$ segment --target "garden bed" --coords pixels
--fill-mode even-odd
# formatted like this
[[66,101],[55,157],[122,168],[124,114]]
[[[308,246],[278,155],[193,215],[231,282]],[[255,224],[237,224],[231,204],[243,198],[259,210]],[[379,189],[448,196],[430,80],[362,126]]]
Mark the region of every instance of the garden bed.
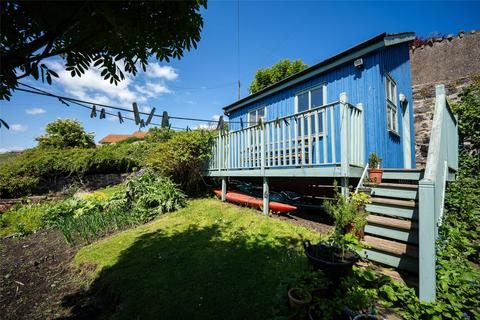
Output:
[[62,298],[70,293],[75,292],[77,287],[71,280],[75,272],[69,264],[77,249],[66,243],[62,234],[54,230],[46,230],[21,238],[0,239],[0,313],[3,319],[39,319],[54,318],[64,315],[67,311],[61,306]]

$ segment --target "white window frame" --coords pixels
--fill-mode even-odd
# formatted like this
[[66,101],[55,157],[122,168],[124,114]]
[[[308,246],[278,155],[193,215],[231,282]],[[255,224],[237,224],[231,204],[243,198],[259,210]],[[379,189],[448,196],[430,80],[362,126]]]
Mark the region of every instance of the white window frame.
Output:
[[[386,105],[386,110],[387,130],[397,135],[398,135],[398,112],[397,89],[397,85],[390,74],[386,73],[385,80]],[[390,82],[390,87],[389,85]]]
[[[295,114],[299,113],[298,112],[298,96],[308,92],[308,107],[307,111],[312,109],[311,104],[311,91],[316,90],[314,89],[322,88],[322,90],[323,100],[322,105],[326,105],[327,103],[327,87],[325,82],[323,83],[303,90],[296,93],[295,98]],[[320,107],[321,106],[317,106],[316,108]]]
[[[323,100],[322,102],[322,106],[316,106],[315,109],[323,106],[327,104],[327,86],[326,81],[322,83],[308,88],[303,90],[296,93],[295,98],[295,114],[299,114],[298,107],[298,97],[303,94],[308,92],[308,109],[301,112],[307,112],[307,111],[312,109],[311,91],[313,91],[319,88],[322,88],[322,96]],[[323,126],[323,117],[326,117],[325,112],[324,110],[320,112],[322,121],[322,130],[318,133],[319,136],[323,136],[325,128]],[[299,137],[305,137],[307,136],[303,133],[299,133]],[[312,132],[313,134],[317,134],[313,132],[314,128],[312,128]]]
[[[248,111],[247,115],[248,127],[252,127],[258,125],[258,111],[262,109],[263,109],[264,113],[262,122],[265,122],[265,120],[267,116],[267,110],[266,106],[262,106]],[[256,123],[252,123],[250,119],[250,114],[253,112],[257,113],[255,114],[257,121]]]

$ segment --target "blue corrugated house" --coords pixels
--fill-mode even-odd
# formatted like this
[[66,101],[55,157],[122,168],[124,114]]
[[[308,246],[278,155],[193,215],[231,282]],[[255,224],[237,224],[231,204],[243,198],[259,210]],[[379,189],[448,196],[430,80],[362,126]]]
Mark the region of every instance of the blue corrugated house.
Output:
[[446,180],[453,180],[458,166],[458,144],[457,121],[447,103],[444,85],[437,86],[435,109],[427,161],[425,170],[415,169],[412,95],[409,56],[409,44],[416,36],[412,33],[387,34],[383,33],[360,44],[225,107],[224,112],[229,118],[229,131],[220,130],[212,146],[212,154],[205,172],[206,176],[222,178],[222,200],[227,199],[227,177],[263,178],[263,212],[269,212],[269,178],[281,178],[282,184],[307,178],[325,181],[340,180],[343,194],[348,195],[353,183],[359,189],[365,177],[369,154],[374,152],[382,159],[383,183],[370,185],[371,203],[366,205],[368,215],[364,241],[367,247],[362,254],[370,260],[419,273],[420,299],[432,302],[435,298],[435,239],[442,216]]

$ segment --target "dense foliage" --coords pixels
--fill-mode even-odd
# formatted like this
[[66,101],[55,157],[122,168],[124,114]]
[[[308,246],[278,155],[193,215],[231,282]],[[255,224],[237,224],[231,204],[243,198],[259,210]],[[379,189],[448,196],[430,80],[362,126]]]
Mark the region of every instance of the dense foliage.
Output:
[[180,209],[186,205],[186,198],[182,191],[168,178],[158,176],[150,171],[142,171],[130,179],[124,184],[85,195],[77,194],[60,201],[15,206],[0,216],[0,235],[6,235],[14,233],[27,234],[46,227],[58,227],[68,242],[73,243],[80,240],[89,242],[102,236],[112,231],[147,222],[160,214]]
[[168,128],[156,127],[152,127],[154,128],[149,129],[148,134],[146,137],[146,141],[149,142],[165,142],[169,140],[173,135],[174,133],[175,132]]
[[0,166],[0,198],[15,198],[35,193],[42,193],[48,191],[48,186],[54,184],[59,177],[68,177],[79,180],[86,175],[101,173],[123,173],[146,167],[151,167],[161,174],[170,177],[181,186],[184,191],[190,194],[196,194],[201,190],[203,185],[202,174],[203,166],[211,151],[210,143],[214,133],[207,130],[198,130],[177,132],[166,129],[153,130],[153,137],[148,136],[148,141],[136,144],[123,143],[95,148],[71,148],[67,149],[45,148],[35,148],[27,150],[17,155],[14,161],[9,161]]
[[187,132],[177,132],[168,140],[163,143],[158,144],[158,147],[154,149],[148,161],[148,166],[156,170],[162,174],[170,177],[177,183],[181,185],[182,189],[189,194],[196,194],[201,190],[202,172],[205,162],[210,154],[211,150],[211,144],[214,134],[212,131],[204,130],[195,130]]
[[250,84],[249,89],[250,95],[286,78],[307,68],[309,66],[305,64],[300,60],[294,60],[293,62],[287,59],[285,59],[280,61],[272,66],[268,68],[261,68],[256,71],[255,77]]
[[439,238],[437,242],[437,301],[433,304],[420,304],[413,290],[398,285],[394,286],[386,292],[389,301],[388,305],[398,309],[405,319],[480,319],[480,302],[478,298],[480,291],[480,236],[480,159],[478,152],[480,147],[479,140],[480,82],[476,81],[462,92],[460,104],[451,105],[459,120],[460,147],[459,168],[456,181],[448,182],[445,198],[445,209],[442,224],[439,230]]
[[141,224],[151,220],[160,214],[177,210],[185,206],[186,198],[182,191],[168,178],[157,176],[152,171],[146,171],[129,180],[124,188],[115,193],[112,197],[105,199],[99,199],[95,197],[80,200],[74,199],[62,202],[52,208],[49,214],[49,224],[58,227],[69,243],[74,243],[80,240],[90,242],[112,231],[122,229],[129,226]]
[[14,161],[9,161],[0,167],[0,198],[13,198],[44,191],[44,187],[58,178],[67,176],[76,177],[81,177],[87,174],[102,173],[119,173],[128,172],[143,165],[146,157],[152,146],[148,144],[127,144],[123,145],[111,145],[98,148],[47,149],[35,148],[27,150],[18,155]]
[[[19,79],[30,76],[52,84],[52,77],[59,77],[55,72],[42,63],[44,59],[54,56],[65,60],[65,66],[72,76],[82,76],[92,65],[102,70],[101,75],[104,79],[116,84],[125,78],[123,72],[135,75],[139,65],[144,71],[150,58],[168,61],[172,58],[181,58],[186,50],[196,47],[200,39],[200,32],[204,22],[199,12],[202,7],[206,8],[206,0],[182,1],[73,1],[62,2],[13,1],[3,1],[0,7],[0,21],[2,21],[2,41],[0,45],[1,70],[0,99],[9,99],[12,90],[17,87]],[[124,66],[117,65],[120,60]]]
[[457,104],[453,104],[452,108],[454,112],[458,117],[458,123],[460,139],[463,147],[470,150],[474,150],[478,153],[480,150],[480,75],[471,85],[467,86],[459,96],[461,100],[461,102]]
[[78,121],[70,119],[58,119],[46,125],[46,134],[36,138],[40,148],[58,148],[62,149],[69,148],[88,148],[95,147],[94,137],[94,133],[87,133]]

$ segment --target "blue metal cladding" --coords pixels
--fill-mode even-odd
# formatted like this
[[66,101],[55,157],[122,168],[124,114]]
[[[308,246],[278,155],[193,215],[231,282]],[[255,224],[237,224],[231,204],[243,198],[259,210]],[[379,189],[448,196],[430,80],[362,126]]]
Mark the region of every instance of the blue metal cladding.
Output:
[[[352,104],[363,103],[365,126],[365,163],[370,152],[376,152],[383,161],[383,167],[394,168],[403,168],[402,126],[401,109],[397,111],[398,120],[399,136],[387,131],[386,92],[385,74],[389,73],[397,85],[397,93],[404,93],[408,101],[412,101],[408,43],[403,43],[380,49],[363,57],[363,67],[357,69],[351,61],[310,79],[273,94],[239,109],[232,111],[229,117],[231,130],[241,130],[240,118],[242,118],[244,127],[248,127],[248,112],[255,109],[266,107],[266,121],[293,114],[295,110],[295,95],[306,89],[325,84],[327,88],[327,103],[338,101],[341,92],[348,93],[348,101]],[[409,105],[411,118],[410,122],[411,126],[412,165],[415,166],[414,153],[413,112],[412,102]],[[335,111],[335,132],[340,133],[340,123],[339,110]],[[338,146],[335,151],[337,159],[340,159],[340,149]],[[340,135],[336,134],[336,146],[340,145]],[[329,159],[331,159],[331,150],[329,149]]]

